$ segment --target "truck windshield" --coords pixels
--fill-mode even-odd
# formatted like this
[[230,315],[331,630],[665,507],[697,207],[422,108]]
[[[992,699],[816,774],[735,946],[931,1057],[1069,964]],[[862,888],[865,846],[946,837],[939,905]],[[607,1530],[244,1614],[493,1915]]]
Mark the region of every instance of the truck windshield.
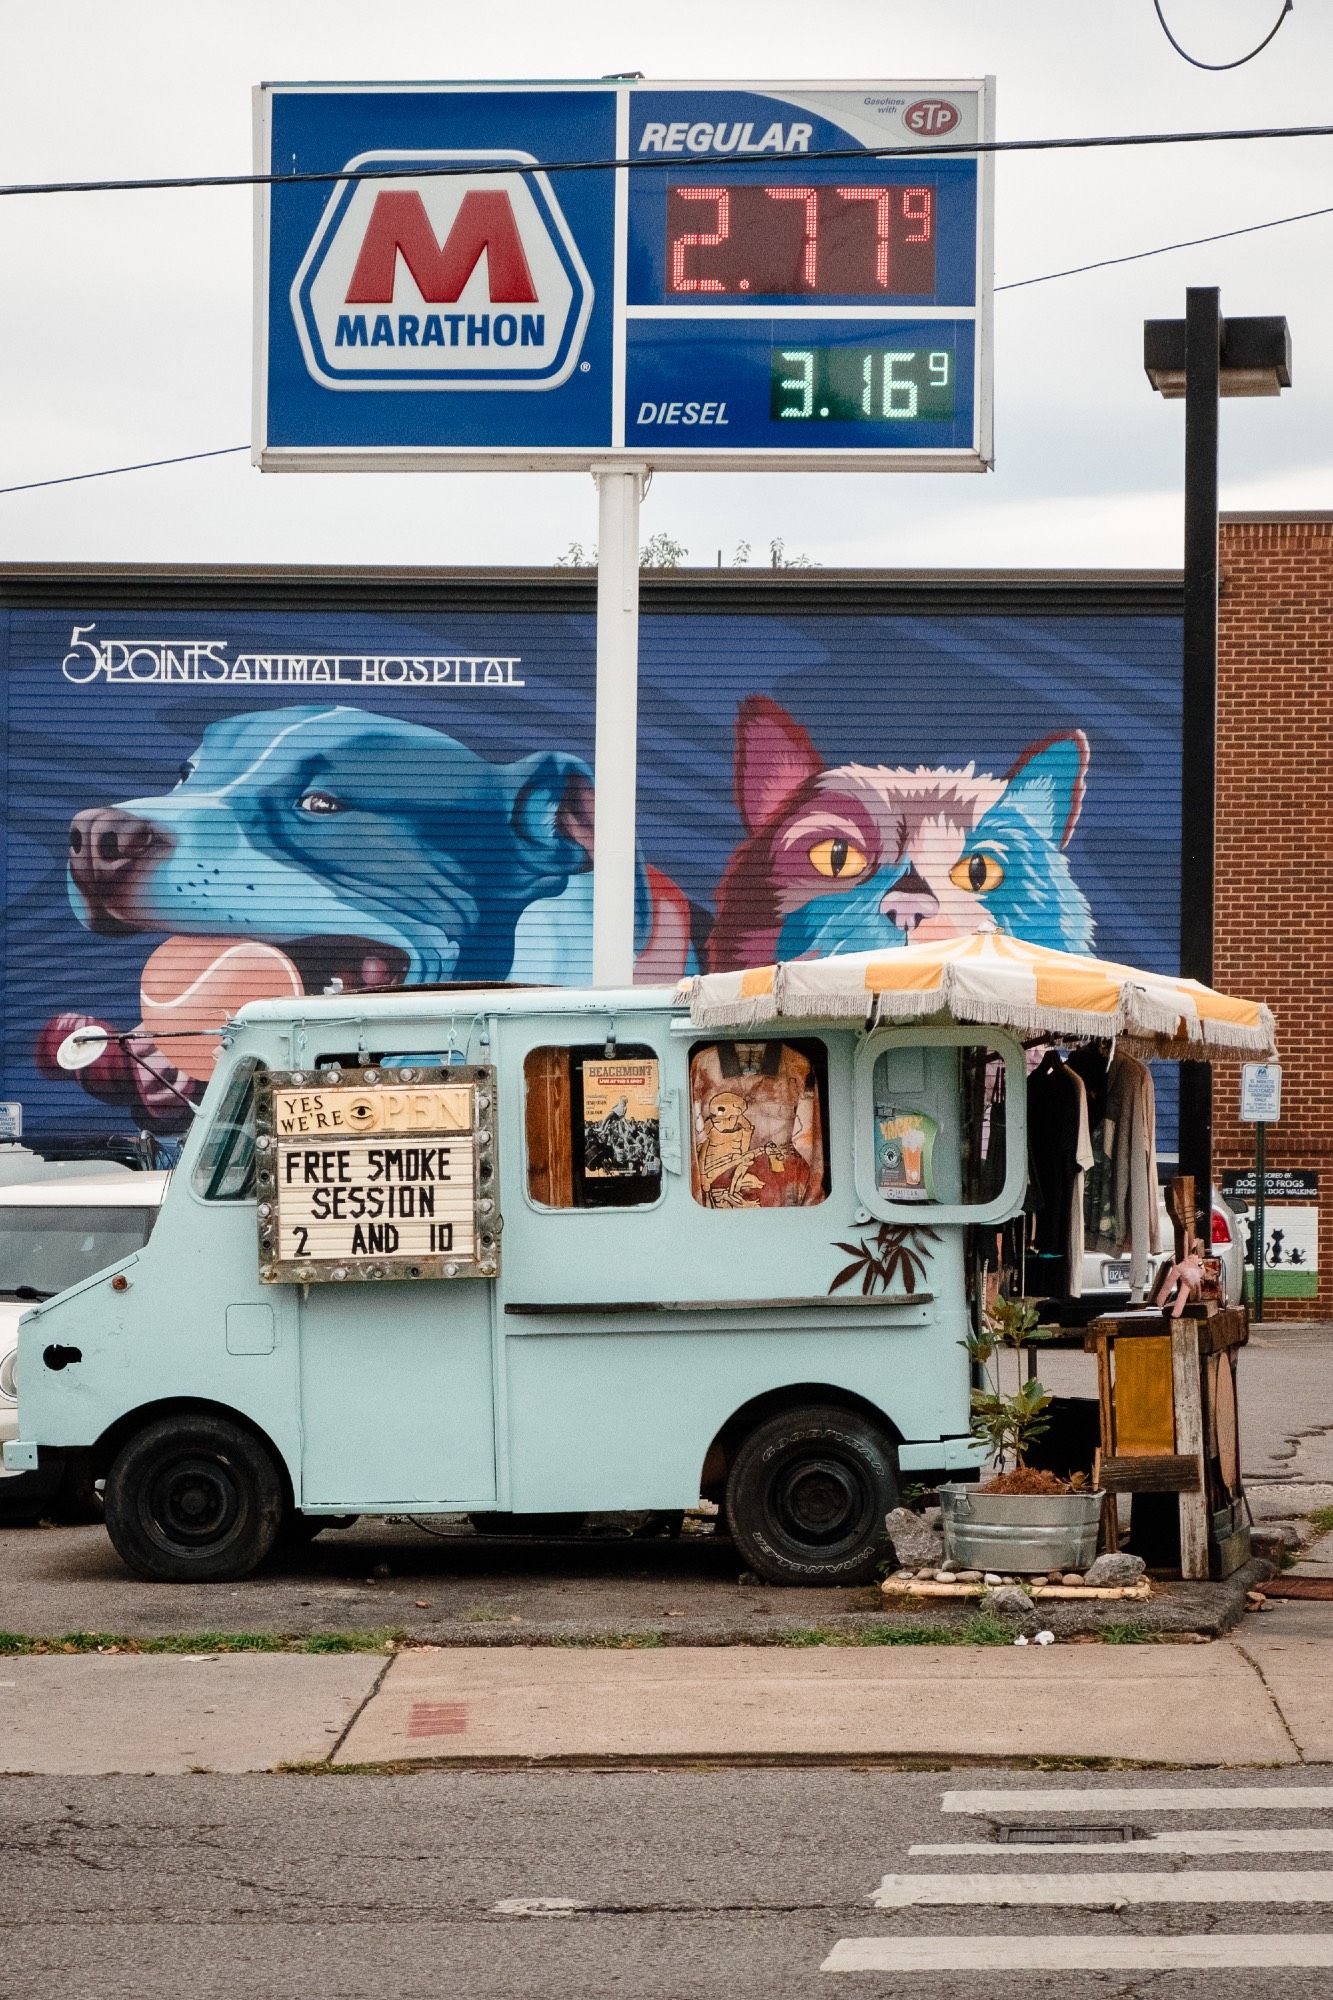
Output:
[[211,1126],[205,1136],[193,1169],[193,1184],[197,1193],[207,1200],[242,1200],[254,1198],[255,1172],[254,1083],[259,1064],[255,1058],[241,1058],[229,1078]]
[[158,1212],[156,1206],[40,1207],[26,1205],[0,1209],[0,1296],[29,1300],[46,1298],[100,1272],[142,1247],[148,1240]]

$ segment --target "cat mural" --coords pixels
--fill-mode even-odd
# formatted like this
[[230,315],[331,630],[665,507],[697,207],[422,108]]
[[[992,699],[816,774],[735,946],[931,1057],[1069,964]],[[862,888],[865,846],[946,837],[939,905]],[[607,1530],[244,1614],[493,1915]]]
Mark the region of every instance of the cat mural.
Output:
[[741,703],[736,724],[735,791],[746,837],[729,861],[719,886],[707,961],[713,970],[889,946],[995,929],[1056,949],[1091,950],[1094,924],[1088,901],[1073,879],[1065,854],[1082,806],[1089,755],[1088,739],[1078,730],[1031,745],[1003,778],[980,774],[972,762],[959,769],[850,764],[828,768],[802,727],[774,701],[757,695]]

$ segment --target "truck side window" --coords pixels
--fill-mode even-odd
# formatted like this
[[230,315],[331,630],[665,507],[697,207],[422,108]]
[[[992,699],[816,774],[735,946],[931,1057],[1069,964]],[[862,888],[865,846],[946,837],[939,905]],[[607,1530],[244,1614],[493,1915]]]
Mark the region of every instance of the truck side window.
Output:
[[875,1059],[872,1090],[874,1186],[881,1199],[895,1203],[987,1205],[997,1197],[1006,1179],[1005,1069],[1001,1056],[984,1044],[931,1046],[904,1042],[881,1051]]
[[822,1042],[806,1040],[725,1041],[694,1045],[690,1057],[691,1174],[694,1199],[714,1210],[816,1206],[828,1196],[829,1184],[824,1136],[827,1120],[827,1056]]
[[260,1065],[256,1058],[243,1058],[231,1074],[196,1161],[192,1178],[195,1191],[208,1200],[241,1200],[254,1198],[255,1184],[254,1080]]
[[655,1203],[661,1195],[659,1060],[651,1047],[626,1046],[607,1056],[603,1043],[584,1046],[547,1046],[530,1051],[524,1063],[528,1190],[533,1202],[552,1209],[626,1207]]

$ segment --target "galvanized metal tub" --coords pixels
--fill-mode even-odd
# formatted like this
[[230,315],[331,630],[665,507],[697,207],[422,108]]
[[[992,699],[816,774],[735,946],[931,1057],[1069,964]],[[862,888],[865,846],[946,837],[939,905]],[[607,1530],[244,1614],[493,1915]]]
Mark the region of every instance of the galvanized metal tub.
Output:
[[966,1569],[1007,1573],[1042,1574],[1057,1569],[1082,1571],[1095,1559],[1103,1495],[1099,1492],[1080,1492],[1063,1495],[1016,1495],[980,1493],[974,1485],[943,1485],[939,1490],[946,1557]]

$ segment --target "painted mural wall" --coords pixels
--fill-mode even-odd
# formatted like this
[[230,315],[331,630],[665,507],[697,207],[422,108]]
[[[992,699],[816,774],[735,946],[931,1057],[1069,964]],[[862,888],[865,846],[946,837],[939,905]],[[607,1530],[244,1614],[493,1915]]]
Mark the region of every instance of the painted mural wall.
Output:
[[[206,1081],[217,1042],[197,1028],[248,998],[453,980],[583,981],[590,974],[594,632],[590,610],[471,609],[418,615],[287,610],[128,612],[81,604],[5,613],[0,755],[4,786],[3,1097],[21,1100],[30,1133],[98,1127],[179,1134]],[[686,970],[893,944],[990,926],[1041,942],[1174,970],[1177,962],[1180,626],[1168,615],[920,615],[845,613],[807,597],[799,610],[651,611],[643,617],[636,942],[640,979],[669,980]],[[140,1034],[73,1076],[55,1063],[59,1043],[93,1023]]]

